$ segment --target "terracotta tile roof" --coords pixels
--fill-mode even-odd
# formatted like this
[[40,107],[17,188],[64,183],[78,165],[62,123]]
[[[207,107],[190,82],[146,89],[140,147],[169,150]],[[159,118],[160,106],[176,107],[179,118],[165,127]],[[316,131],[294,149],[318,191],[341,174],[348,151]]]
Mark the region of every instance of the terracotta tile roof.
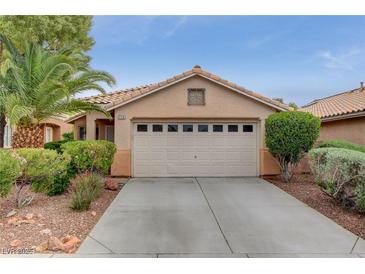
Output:
[[180,74],[174,76],[166,80],[160,82],[147,85],[139,86],[133,88],[121,90],[114,92],[101,95],[94,96],[82,98],[82,100],[104,105],[108,110],[114,106],[124,103],[141,95],[146,94],[152,92],[157,89],[161,88],[169,84],[189,76],[196,75],[200,75],[217,82],[237,90],[257,99],[268,103],[277,107],[281,109],[288,109],[288,106],[279,102],[270,99],[262,95],[237,85],[209,72],[202,70],[200,66],[196,66],[192,69],[184,72]]
[[365,111],[365,88],[358,88],[353,90],[331,96],[313,101],[307,105],[303,106],[300,110],[310,112],[316,116],[322,118],[326,118],[344,115],[358,112]]

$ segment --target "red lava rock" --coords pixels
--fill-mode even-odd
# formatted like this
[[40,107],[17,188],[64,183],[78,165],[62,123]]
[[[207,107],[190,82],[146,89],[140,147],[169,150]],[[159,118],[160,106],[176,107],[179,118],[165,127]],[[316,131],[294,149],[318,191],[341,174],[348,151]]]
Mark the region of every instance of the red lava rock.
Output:
[[17,239],[14,240],[10,242],[10,246],[15,248],[19,246],[21,243],[21,241]]
[[109,190],[113,190],[112,191],[118,190],[119,186],[118,182],[117,181],[110,178],[106,178],[104,182],[104,188]]

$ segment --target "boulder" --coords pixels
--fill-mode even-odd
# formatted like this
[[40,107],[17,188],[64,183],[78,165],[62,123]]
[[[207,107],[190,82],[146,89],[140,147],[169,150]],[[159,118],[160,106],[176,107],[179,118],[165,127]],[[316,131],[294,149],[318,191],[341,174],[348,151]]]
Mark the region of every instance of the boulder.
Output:
[[67,253],[74,253],[76,251],[77,247],[77,246],[81,241],[78,237],[74,236],[67,235],[61,240],[63,244],[63,248],[62,250]]
[[63,245],[62,241],[57,238],[58,237],[51,236],[48,241],[47,248],[48,250],[53,251],[58,251],[63,250]]
[[106,178],[104,182],[104,188],[110,190],[114,191],[118,190],[119,186],[118,182],[117,181],[110,178]]

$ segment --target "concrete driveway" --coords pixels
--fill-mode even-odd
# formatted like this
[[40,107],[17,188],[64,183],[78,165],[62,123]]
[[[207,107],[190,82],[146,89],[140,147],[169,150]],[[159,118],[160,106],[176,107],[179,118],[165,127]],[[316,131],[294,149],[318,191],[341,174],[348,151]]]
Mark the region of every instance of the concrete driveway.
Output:
[[83,257],[361,257],[365,250],[365,242],[327,218],[261,178],[137,178],[130,179],[80,247],[76,256]]

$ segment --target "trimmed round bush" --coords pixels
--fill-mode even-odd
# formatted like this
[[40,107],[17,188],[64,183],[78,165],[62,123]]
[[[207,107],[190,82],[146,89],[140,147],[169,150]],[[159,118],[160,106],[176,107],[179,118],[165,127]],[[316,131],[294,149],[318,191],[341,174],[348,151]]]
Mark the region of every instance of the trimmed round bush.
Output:
[[8,195],[11,190],[12,186],[15,184],[17,178],[20,176],[21,172],[21,163],[22,163],[14,154],[12,150],[4,149],[0,149],[0,197],[4,197]]
[[365,153],[347,149],[339,148],[316,148],[318,149],[313,149],[309,152],[310,164],[313,175],[314,174],[316,183],[327,193],[337,200],[337,202],[344,206],[356,209],[362,212],[365,212]]
[[266,145],[269,151],[275,158],[279,164],[284,181],[289,182],[292,176],[292,170],[299,162],[306,152],[310,150],[319,136],[320,126],[320,119],[309,113],[296,111],[289,111],[285,112],[280,112],[272,114],[266,119],[265,126],[265,139]]
[[344,140],[329,140],[321,142],[318,146],[320,148],[327,147],[331,147],[348,149],[365,153],[365,146],[364,146],[357,144],[352,143]]
[[101,140],[95,141],[75,141],[66,143],[61,146],[61,149],[63,149],[64,153],[70,155],[71,159],[71,162],[76,169],[80,173],[87,171],[97,171],[102,173],[107,174],[113,162],[114,155],[116,151],[116,146],[112,143],[107,141]]

